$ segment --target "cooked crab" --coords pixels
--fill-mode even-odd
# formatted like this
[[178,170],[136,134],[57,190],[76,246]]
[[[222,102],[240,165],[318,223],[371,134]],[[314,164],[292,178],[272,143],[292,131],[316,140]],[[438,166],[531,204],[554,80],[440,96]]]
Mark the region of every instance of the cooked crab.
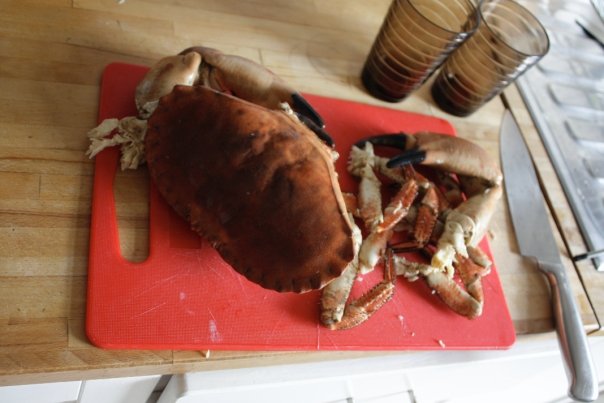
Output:
[[[275,290],[300,292],[323,288],[321,321],[332,329],[350,328],[366,320],[393,296],[397,275],[422,276],[453,309],[469,317],[478,315],[483,304],[479,278],[487,272],[490,262],[474,247],[484,234],[495,203],[501,193],[501,175],[481,148],[460,139],[428,133],[415,135],[379,136],[360,143],[352,152],[350,172],[361,179],[357,210],[369,234],[365,241],[347,208],[348,198],[341,194],[334,168],[333,142],[323,128],[323,121],[302,96],[265,68],[249,60],[207,48],[195,47],[161,60],[148,73],[136,89],[137,117],[107,120],[89,134],[92,142],[88,155],[93,156],[107,146],[122,144],[122,167],[134,168],[146,159],[154,182],[169,204],[200,234],[208,239],[233,268],[261,286]],[[415,222],[413,243],[430,251],[430,240],[439,237],[430,264],[419,264],[394,255],[389,243],[391,236],[404,220]],[[468,199],[461,203],[455,180],[445,175],[443,182],[452,183],[447,195],[456,195],[455,208],[445,207],[444,193],[430,181],[396,165],[420,163],[456,173]],[[385,262],[385,279],[357,301],[346,303],[357,274],[371,271],[380,260]],[[401,183],[401,188],[383,211],[380,192],[381,182],[375,173]],[[372,144],[401,146],[407,152],[390,160],[373,155]],[[468,291],[458,287],[452,278],[455,263]]]
[[[138,85],[135,98],[139,115],[136,122],[145,122],[144,153],[153,182],[170,205],[201,235],[207,238],[233,268],[261,286],[279,291],[303,292],[323,287],[355,262],[355,248],[353,240],[354,222],[348,214],[333,165],[334,153],[320,117],[301,95],[264,67],[242,57],[226,55],[214,49],[195,47],[159,61]],[[97,142],[92,145],[90,154],[93,155],[116,138],[132,136],[122,121],[108,124],[95,132]],[[118,132],[109,140],[106,135],[117,126]],[[140,143],[140,136],[128,143]]]
[[[333,283],[324,290],[322,322],[333,329],[343,329],[358,325],[368,318],[392,297],[395,288],[392,284],[397,274],[416,280],[420,275],[451,309],[464,316],[475,318],[482,313],[483,297],[480,279],[489,272],[491,261],[477,246],[484,236],[497,201],[501,195],[502,174],[484,149],[464,139],[432,133],[419,133],[412,135],[398,134],[376,136],[360,142],[352,148],[349,164],[350,173],[360,178],[358,201],[358,215],[364,222],[369,235],[364,239],[360,248],[358,270],[345,274],[351,280],[341,284]],[[431,254],[430,263],[419,263],[400,256],[392,256],[391,251],[401,251],[388,245],[395,231],[395,227],[406,219],[413,223],[411,240],[404,243]],[[357,301],[347,302],[354,278],[359,274],[371,271],[381,259],[385,262],[385,279]],[[467,199],[459,199],[460,191],[452,191],[452,177],[446,173],[446,192],[410,168],[409,164],[419,164],[455,174],[460,187]],[[400,189],[382,212],[381,183],[376,174],[402,184]],[[406,151],[390,159],[374,155],[373,145],[395,147]],[[461,288],[452,278],[456,268],[466,289]],[[447,193],[455,195],[447,201]]]

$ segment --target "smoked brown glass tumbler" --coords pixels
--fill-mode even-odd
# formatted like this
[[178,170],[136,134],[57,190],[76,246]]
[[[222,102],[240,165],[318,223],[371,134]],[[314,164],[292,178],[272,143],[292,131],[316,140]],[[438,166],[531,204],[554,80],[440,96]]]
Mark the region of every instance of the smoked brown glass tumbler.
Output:
[[402,100],[424,83],[445,58],[476,30],[479,20],[477,10],[471,0],[393,0],[364,65],[361,78],[366,89],[375,97],[390,102],[397,102]]
[[537,19],[526,9],[512,0],[484,0],[479,7],[481,20],[478,31],[447,58],[434,82],[431,91],[433,99],[442,110],[457,116],[468,116],[474,112],[491,99],[502,92],[505,88],[529,68],[538,62],[549,51],[549,39],[546,31]]

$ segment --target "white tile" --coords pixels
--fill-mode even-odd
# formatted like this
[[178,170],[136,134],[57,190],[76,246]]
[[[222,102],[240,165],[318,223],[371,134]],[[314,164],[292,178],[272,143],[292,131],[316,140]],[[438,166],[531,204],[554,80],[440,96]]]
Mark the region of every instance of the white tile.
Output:
[[76,402],[80,388],[81,381],[73,381],[71,382],[64,382],[41,384],[37,384],[10,386],[0,387],[0,402],[7,403],[22,403],[26,402],[45,403]]

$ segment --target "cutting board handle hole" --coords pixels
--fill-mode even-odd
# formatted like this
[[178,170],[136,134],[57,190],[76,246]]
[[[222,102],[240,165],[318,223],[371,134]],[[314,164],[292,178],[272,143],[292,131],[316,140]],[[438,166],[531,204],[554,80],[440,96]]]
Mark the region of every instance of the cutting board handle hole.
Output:
[[147,258],[149,253],[149,176],[147,168],[143,166],[136,170],[129,170],[123,171],[118,168],[115,177],[113,190],[115,203],[120,251],[123,258],[134,263],[144,262]]

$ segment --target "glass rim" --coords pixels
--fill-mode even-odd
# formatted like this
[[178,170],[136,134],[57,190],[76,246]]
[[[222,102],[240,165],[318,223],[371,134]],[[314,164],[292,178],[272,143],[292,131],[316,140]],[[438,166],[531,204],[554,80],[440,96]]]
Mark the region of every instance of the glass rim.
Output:
[[[408,23],[413,25],[417,29],[422,31],[423,35],[427,36],[443,43],[449,42],[451,35],[456,36],[469,33],[468,31],[462,31],[458,32],[447,30],[435,24],[419,13],[412,5],[411,0],[407,0],[411,7],[429,24],[434,25],[446,33],[446,38],[444,38],[438,33],[431,32],[421,25],[422,24],[413,18],[408,18]],[[407,30],[407,26],[399,14],[406,14],[401,10],[396,9],[393,13],[389,13],[384,20],[384,22],[389,22],[391,26],[390,19],[395,21],[399,27],[401,26]],[[417,37],[427,44],[423,37]],[[478,15],[476,8],[474,8],[474,14]],[[406,15],[410,17],[412,16]]]
[[[478,9],[478,13],[480,17],[480,23],[484,25],[503,45],[515,52],[523,56],[528,57],[534,56],[541,57],[545,56],[548,52],[551,44],[547,31],[538,19],[526,8],[520,4],[512,0],[498,0],[490,1],[482,1]],[[504,3],[505,5],[509,5],[513,8],[517,8],[513,11],[521,11],[524,16],[528,17],[529,22],[535,23],[535,28],[543,33],[545,40],[545,45],[543,51],[538,53],[529,53],[519,50],[502,37],[494,30],[492,29],[490,25],[483,16],[483,7],[489,4],[493,4],[494,3]]]
[[[469,0],[460,0],[464,3],[469,6],[469,10],[470,12],[467,16],[466,22],[468,21],[473,22],[470,30],[466,30],[456,31],[446,28],[439,24],[433,21],[423,14],[414,3],[415,0],[406,0],[416,13],[424,20],[430,24],[446,32],[453,34],[468,33],[468,34],[473,32],[477,29],[480,24],[480,20],[481,16],[477,7]],[[394,0],[393,5],[395,1],[397,4],[402,0]]]
[[[403,30],[408,34],[410,34],[405,25],[395,15],[392,22],[390,18],[385,19],[384,26],[389,28],[392,32],[395,37],[399,40],[404,41],[404,38],[400,34],[398,27]],[[433,50],[441,54],[443,48],[445,48],[450,42],[442,39],[429,33],[427,33],[428,36],[433,38],[442,42],[444,46],[436,46],[429,42],[424,38],[420,36],[416,38],[420,43]],[[409,44],[415,51],[422,52],[414,46]],[[384,35],[382,35],[388,37],[393,35]]]

